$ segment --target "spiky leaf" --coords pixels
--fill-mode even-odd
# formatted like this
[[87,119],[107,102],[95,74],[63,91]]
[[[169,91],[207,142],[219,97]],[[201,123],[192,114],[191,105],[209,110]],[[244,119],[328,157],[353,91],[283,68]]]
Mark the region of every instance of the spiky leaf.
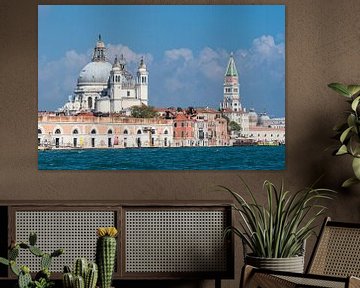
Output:
[[40,257],[44,255],[44,253],[41,249],[36,246],[31,246],[30,245],[29,250],[33,255]]
[[32,283],[32,279],[30,274],[29,273],[21,272],[19,275],[18,282],[19,288],[29,288],[31,283]]
[[41,269],[49,269],[50,267],[52,258],[50,254],[46,253],[41,257],[41,264],[40,262]]
[[55,250],[55,251],[51,253],[51,257],[57,257],[63,254],[64,252],[64,250],[62,249],[59,249]]
[[31,232],[29,236],[29,243],[31,246],[35,246],[37,241],[37,234],[35,232]]
[[19,242],[19,247],[23,249],[28,249],[29,247],[29,245],[25,243],[21,242],[20,244]]
[[18,258],[19,252],[19,248],[16,244],[16,246],[8,251],[8,254],[9,260],[16,260],[17,256]]

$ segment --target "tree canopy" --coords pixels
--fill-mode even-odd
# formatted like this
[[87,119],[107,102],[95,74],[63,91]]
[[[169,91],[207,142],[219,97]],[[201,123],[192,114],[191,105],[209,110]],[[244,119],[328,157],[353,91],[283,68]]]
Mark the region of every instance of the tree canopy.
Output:
[[229,126],[230,131],[241,131],[241,127],[238,123],[234,121],[230,121]]
[[135,118],[152,118],[156,116],[157,114],[153,106],[147,106],[143,104],[144,105],[139,106],[135,106],[131,107],[131,116]]

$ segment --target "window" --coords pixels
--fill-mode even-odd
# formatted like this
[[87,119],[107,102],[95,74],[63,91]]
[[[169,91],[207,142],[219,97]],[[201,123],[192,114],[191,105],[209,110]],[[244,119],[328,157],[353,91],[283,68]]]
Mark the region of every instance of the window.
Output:
[[142,82],[143,84],[146,83],[146,77],[144,76],[142,76],[141,80],[142,78]]
[[123,133],[124,134],[128,134],[128,130],[126,128]]
[[55,132],[55,134],[61,134],[61,133],[60,129],[56,129]]
[[184,131],[181,132],[181,137],[184,137],[185,135]]
[[107,132],[107,134],[113,134],[112,128],[111,130],[110,128]]
[[127,95],[129,98],[130,94],[130,91],[127,91]]
[[164,134],[168,134],[168,130],[166,130],[165,129]]
[[42,134],[42,130],[38,128],[38,134]]
[[73,134],[78,134],[78,130],[76,129],[74,129],[73,132]]
[[88,97],[88,107],[90,110],[93,106],[93,102],[91,97]]
[[91,132],[91,134],[96,134],[96,130],[94,129],[92,129]]
[[174,127],[177,127],[177,123],[174,123]]
[[185,127],[185,123],[183,121],[181,124],[181,127]]
[[139,130],[141,129],[137,130],[137,134],[142,134],[141,130]]

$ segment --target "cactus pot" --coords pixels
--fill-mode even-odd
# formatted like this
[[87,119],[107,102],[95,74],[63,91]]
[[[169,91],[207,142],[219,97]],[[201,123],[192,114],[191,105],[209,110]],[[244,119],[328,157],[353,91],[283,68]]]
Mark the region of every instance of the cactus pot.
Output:
[[304,256],[298,256],[286,258],[270,258],[256,257],[249,254],[245,256],[245,263],[247,264],[258,268],[267,269],[278,271],[295,272],[299,273],[303,273],[304,271]]

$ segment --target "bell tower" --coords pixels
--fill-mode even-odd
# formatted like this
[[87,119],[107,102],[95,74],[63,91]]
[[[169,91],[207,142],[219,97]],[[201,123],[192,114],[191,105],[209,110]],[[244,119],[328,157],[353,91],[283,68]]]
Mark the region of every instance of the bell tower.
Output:
[[234,58],[232,53],[231,52],[230,56],[225,75],[224,80],[224,97],[222,105],[221,103],[221,108],[224,109],[230,109],[234,112],[237,112],[242,111],[241,102],[240,104],[239,85],[238,73],[237,71]]
[[137,87],[138,87],[137,91],[138,93],[137,98],[140,99],[143,104],[148,105],[148,73],[146,65],[143,58],[141,58],[138,69],[137,74]]
[[92,62],[101,62],[99,61],[105,62],[106,60],[105,54],[106,48],[104,43],[101,39],[101,35],[99,33],[99,37],[98,40],[94,49],[92,60]]

